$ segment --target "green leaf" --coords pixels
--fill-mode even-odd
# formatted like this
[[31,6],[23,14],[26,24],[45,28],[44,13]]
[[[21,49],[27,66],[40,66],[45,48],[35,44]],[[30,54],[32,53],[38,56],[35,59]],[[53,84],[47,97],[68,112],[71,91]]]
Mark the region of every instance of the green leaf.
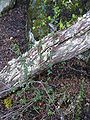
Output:
[[51,20],[51,16],[48,16],[48,20]]
[[59,24],[60,30],[64,29],[65,27],[62,22],[62,20],[60,20]]
[[48,113],[49,116],[53,115],[53,113],[49,108]]
[[78,17],[74,14],[72,14],[72,18],[75,19]]
[[20,104],[26,104],[27,102],[26,98],[21,99],[19,100]]

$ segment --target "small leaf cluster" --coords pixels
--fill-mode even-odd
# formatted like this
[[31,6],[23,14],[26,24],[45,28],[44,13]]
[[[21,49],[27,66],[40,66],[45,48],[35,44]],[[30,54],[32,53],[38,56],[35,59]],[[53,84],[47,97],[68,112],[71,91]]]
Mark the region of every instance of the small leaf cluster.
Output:
[[81,16],[88,10],[87,8],[87,4],[88,0],[77,0],[79,1],[75,0],[37,0],[36,2],[31,1],[30,4],[29,8],[28,13],[30,17],[30,26],[31,24],[32,31],[37,41],[38,40],[42,38],[46,35],[51,32],[51,27],[50,29],[49,23],[51,23],[55,28],[62,30],[66,28],[71,26],[77,19],[77,18]]

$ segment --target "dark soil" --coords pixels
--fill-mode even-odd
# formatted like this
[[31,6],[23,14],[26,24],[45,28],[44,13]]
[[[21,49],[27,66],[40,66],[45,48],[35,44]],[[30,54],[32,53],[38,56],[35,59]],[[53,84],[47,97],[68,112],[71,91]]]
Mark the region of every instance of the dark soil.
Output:
[[4,16],[0,18],[0,70],[2,70],[2,68],[6,65],[8,61],[17,56],[15,54],[13,50],[12,52],[11,44],[13,44],[17,43],[19,45],[22,52],[25,51],[25,35],[26,19],[27,14],[26,16],[27,3],[26,5],[27,1],[28,0],[22,0],[20,3],[19,0],[17,0],[17,2],[13,9],[12,8],[9,12],[5,13],[5,15]]

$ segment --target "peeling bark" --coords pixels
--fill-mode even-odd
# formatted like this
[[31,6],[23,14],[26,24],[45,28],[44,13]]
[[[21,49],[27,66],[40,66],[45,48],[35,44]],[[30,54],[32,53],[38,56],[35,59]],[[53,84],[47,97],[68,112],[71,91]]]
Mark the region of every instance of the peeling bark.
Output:
[[[48,68],[48,64],[55,64],[61,61],[64,61],[70,59],[75,56],[89,49],[90,47],[90,11],[89,11],[80,19],[82,20],[77,21],[77,23],[73,25],[69,28],[63,31],[57,31],[56,33],[52,33],[48,35],[41,40],[32,47],[29,51],[22,55],[23,60],[21,61],[24,62],[24,68],[21,64],[20,56],[18,59],[14,59],[8,62],[8,65],[4,67],[2,71],[0,73],[0,86],[2,82],[3,82],[6,88],[6,91],[4,87],[4,90],[0,90],[0,97],[2,97],[2,96],[5,92],[10,90],[11,88],[11,87],[15,86],[17,87],[23,85],[21,84],[25,82],[24,74],[25,76],[25,74],[24,70],[25,64],[28,70],[27,75],[30,76],[35,76],[35,75],[40,73],[43,70]],[[25,63],[24,61],[25,59]],[[9,89],[8,87],[9,85]]]

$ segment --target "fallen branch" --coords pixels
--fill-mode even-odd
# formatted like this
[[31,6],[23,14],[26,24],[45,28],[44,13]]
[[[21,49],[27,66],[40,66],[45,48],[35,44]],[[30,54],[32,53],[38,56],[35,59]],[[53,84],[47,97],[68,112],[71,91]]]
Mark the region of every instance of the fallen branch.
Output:
[[[20,56],[18,59],[14,59],[8,62],[8,65],[4,67],[2,71],[0,73],[0,81],[4,82],[6,84],[4,87],[4,89],[0,90],[0,96],[1,98],[4,94],[5,93],[1,91],[7,90],[8,92],[8,87],[6,86],[9,86],[9,88],[15,86],[17,87],[23,85],[21,84],[25,82],[24,74],[25,76],[25,69],[23,68],[25,67],[27,67],[27,71],[28,70],[26,74],[29,76],[34,76],[37,74],[38,74],[44,70],[47,69],[49,64],[55,64],[61,61],[64,61],[70,59],[75,56],[89,49],[90,47],[90,11],[83,16],[81,20],[80,20],[75,24],[73,25],[69,28],[63,31],[57,31],[56,33],[52,33],[43,38],[40,42],[35,44],[29,51],[22,55],[23,60],[20,59]],[[24,63],[24,67],[22,66],[21,62],[25,62]],[[0,85],[2,85],[1,82]]]

